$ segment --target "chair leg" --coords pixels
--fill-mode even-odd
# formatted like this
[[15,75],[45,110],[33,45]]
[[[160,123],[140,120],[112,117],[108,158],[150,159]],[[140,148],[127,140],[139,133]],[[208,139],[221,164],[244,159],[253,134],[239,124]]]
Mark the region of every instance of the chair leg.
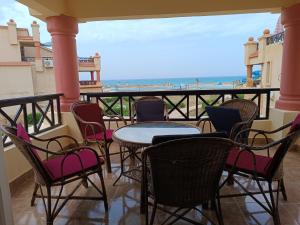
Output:
[[283,197],[284,201],[287,201],[287,196],[284,182],[283,177],[280,181],[280,187]]
[[111,164],[109,150],[109,145],[108,147],[107,143],[104,144],[105,151],[106,161],[106,165],[108,173],[111,173]]
[[[274,194],[273,196],[272,182],[268,182],[270,196],[272,208],[272,210],[271,208],[272,214],[274,225],[278,225],[282,224],[280,223],[280,219],[278,209],[278,198],[275,200],[277,201],[275,204]],[[279,187],[280,189],[279,185],[278,188],[277,192],[279,192]],[[277,195],[278,197],[278,194]]]
[[107,213],[108,209],[108,204],[106,190],[104,182],[104,180],[103,176],[102,171],[99,171],[98,173],[98,177],[99,176],[102,188],[103,199],[104,203],[105,210]]
[[120,170],[121,170],[119,175],[117,179],[114,181],[113,186],[115,186],[118,181],[119,181],[123,174],[124,170],[124,161],[123,157],[122,146],[119,147],[120,159]]
[[36,194],[38,190],[39,186],[36,182],[35,184],[34,191],[33,192],[31,202],[31,206],[34,206],[36,197]]
[[154,223],[155,216],[157,207],[157,203],[158,202],[154,201],[153,208],[150,221],[150,225],[153,225]]
[[47,214],[46,212],[47,216],[46,214],[47,220],[47,225],[53,225],[53,218],[54,220],[52,213],[51,198],[51,190],[50,186],[47,186]]
[[[215,210],[218,222],[219,225],[224,225],[223,217],[221,208],[221,204],[219,195],[218,193],[216,202],[215,206]],[[214,200],[211,202],[215,202]]]
[[227,180],[227,185],[230,185],[228,186],[234,185],[234,181],[233,174],[229,174]]

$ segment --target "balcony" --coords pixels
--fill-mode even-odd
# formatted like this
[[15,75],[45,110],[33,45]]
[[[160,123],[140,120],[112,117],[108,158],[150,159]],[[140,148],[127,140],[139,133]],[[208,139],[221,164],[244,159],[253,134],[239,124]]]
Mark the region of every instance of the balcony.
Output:
[[[217,105],[231,98],[246,98],[256,102],[259,106],[259,113],[253,127],[268,129],[277,125],[277,121],[272,121],[272,111],[273,93],[279,90],[275,88],[263,89],[202,90],[172,91],[142,92],[85,93],[80,94],[82,99],[99,103],[108,114],[121,114],[129,121],[131,113],[131,105],[134,100],[142,96],[159,96],[167,103],[170,120],[177,121],[181,123],[194,123],[200,118],[205,117],[205,105]],[[104,173],[109,202],[109,214],[105,214],[102,202],[94,201],[83,202],[78,201],[67,204],[63,211],[57,217],[54,224],[73,224],[79,221],[83,224],[143,224],[144,218],[139,212],[140,200],[140,184],[123,177],[116,186],[111,186],[120,172],[119,146],[113,142],[112,151],[112,174]],[[70,135],[81,141],[77,126],[74,120],[60,111],[60,94],[50,95],[4,100],[0,100],[0,113],[1,123],[12,123],[21,122],[25,124],[25,128],[31,133],[41,137],[49,137],[62,134]],[[5,152],[4,153],[6,162],[10,162],[6,166],[10,183],[15,224],[45,224],[45,217],[42,200],[36,200],[36,207],[29,207],[33,186],[33,174],[23,158],[8,138],[4,137]],[[222,205],[225,224],[239,225],[248,224],[272,224],[272,218],[256,203],[247,197],[241,198],[222,199]],[[285,162],[285,178],[289,202],[285,202],[280,197],[280,213],[282,224],[299,224],[298,214],[300,202],[300,195],[297,190],[298,182],[295,178],[299,176],[298,171],[299,152],[292,151],[287,154]],[[223,193],[239,192],[238,187],[225,187]],[[93,190],[81,188],[79,192],[84,195]],[[200,216],[199,220],[206,224],[206,219]],[[188,216],[194,219],[196,214],[192,213]],[[258,189],[254,184],[248,183],[254,189]],[[240,182],[247,182],[243,178]],[[65,147],[70,143],[64,143]],[[160,219],[164,218],[163,213]],[[204,127],[205,131],[209,127]]]

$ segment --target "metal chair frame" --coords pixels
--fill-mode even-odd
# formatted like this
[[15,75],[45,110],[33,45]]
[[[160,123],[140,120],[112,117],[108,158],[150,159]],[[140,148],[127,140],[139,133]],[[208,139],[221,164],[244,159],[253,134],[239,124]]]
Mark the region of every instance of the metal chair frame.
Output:
[[[248,145],[240,143],[235,144],[240,147],[240,151],[232,167],[227,166],[225,170],[229,173],[228,177],[223,182],[220,186],[221,189],[229,179],[233,179],[236,184],[243,190],[243,193],[219,196],[222,198],[229,197],[249,196],[258,204],[268,213],[272,216],[275,225],[280,225],[280,220],[278,208],[279,192],[281,191],[284,199],[286,202],[287,198],[283,177],[282,176],[278,177],[278,172],[279,170],[285,155],[289,149],[300,135],[300,129],[289,133],[287,136],[276,141],[269,143],[267,138],[267,134],[273,134],[277,132],[281,131],[291,126],[292,122],[272,131],[266,131],[255,129],[246,129],[239,132],[237,136],[245,132],[255,132],[254,138],[259,135],[263,135],[267,143],[262,146],[253,146],[254,140],[252,141],[251,145]],[[268,169],[267,175],[265,176],[258,174],[256,164],[255,151],[260,152],[258,151],[267,150],[268,157],[270,157],[269,149],[278,146],[277,151],[281,150],[282,154],[275,159],[273,158],[270,164],[271,169]],[[251,173],[239,170],[237,167],[237,165],[240,155],[244,152],[250,153],[253,159],[253,163],[254,169]],[[258,187],[260,191],[253,192],[249,191],[234,175],[240,176],[254,180]],[[261,194],[266,202],[267,205],[265,205],[258,200],[254,195]],[[266,182],[268,186],[268,190],[264,190],[262,184]],[[274,191],[272,184],[275,180],[277,183],[277,187]],[[270,201],[268,198],[267,193],[270,197]],[[273,193],[275,192],[276,198]]]
[[[93,103],[81,101],[72,104],[71,108],[71,112],[72,112],[75,118],[78,125],[80,131],[84,139],[84,144],[95,143],[96,143],[103,157],[104,156],[105,157],[107,170],[110,174],[111,172],[111,164],[110,155],[114,155],[109,152],[109,150],[111,145],[113,141],[111,140],[107,140],[106,133],[106,128],[104,123],[102,124],[98,122],[92,122],[83,120],[75,111],[76,107],[79,107],[83,105],[90,104],[97,104],[102,114],[101,115],[102,117],[106,116],[110,118],[109,123],[109,127],[110,129],[110,125],[111,119],[114,119],[118,128],[119,128],[119,126],[118,121],[122,121],[126,126],[128,124],[127,123],[124,119],[124,118],[118,115],[105,115],[102,109],[97,103]],[[96,128],[97,128],[103,131],[104,135],[104,137],[103,141],[101,141],[97,140],[96,135]],[[87,133],[88,129],[92,131],[95,138],[91,139],[87,138]],[[80,124],[82,124],[86,125],[84,131],[81,128]],[[119,153],[114,153],[117,154]]]
[[[53,225],[54,220],[69,200],[103,200],[105,211],[108,212],[108,204],[102,169],[97,152],[93,149],[87,146],[79,146],[78,142],[73,138],[66,135],[58,136],[47,139],[41,139],[29,134],[29,137],[37,141],[46,143],[46,149],[37,146],[27,142],[16,136],[16,128],[7,126],[1,126],[1,130],[9,136],[13,142],[29,162],[32,165],[35,177],[35,185],[31,200],[31,206],[34,206],[36,198],[41,198],[45,209],[47,225]],[[61,163],[62,173],[63,175],[63,169],[64,163],[67,157],[74,155],[78,158],[82,167],[82,172],[69,176],[63,176],[61,179],[53,181],[48,173],[42,165],[40,160],[32,153],[31,149],[35,149],[39,152],[46,154],[46,160],[51,156],[65,156]],[[87,170],[83,169],[82,161],[78,154],[83,149],[91,151],[97,159],[97,166],[94,167]],[[82,196],[74,196],[75,192],[79,189],[81,185],[87,188],[88,186],[88,182],[95,188],[99,195],[100,196],[92,196],[88,197]],[[68,195],[62,195],[62,193],[64,186],[77,180],[81,180],[72,190]],[[75,147],[70,149],[64,150],[60,141],[58,141],[63,138],[66,138],[72,141]],[[88,177],[93,174],[97,174],[99,176],[101,184],[101,189]],[[57,152],[49,150],[49,145],[54,142],[59,146],[60,150]],[[60,187],[58,195],[52,195],[51,190],[52,187]],[[52,199],[57,199],[52,207]],[[44,193],[42,187],[46,187],[46,193]],[[64,200],[59,204],[60,200]]]

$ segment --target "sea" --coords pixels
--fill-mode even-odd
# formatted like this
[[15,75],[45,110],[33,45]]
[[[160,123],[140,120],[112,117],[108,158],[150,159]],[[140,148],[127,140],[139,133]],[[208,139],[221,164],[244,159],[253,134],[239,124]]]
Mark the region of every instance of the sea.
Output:
[[234,88],[240,85],[245,82],[247,76],[209,76],[205,77],[196,77],[174,78],[150,79],[135,79],[113,80],[102,80],[102,83],[104,91],[147,91],[170,90],[184,90],[207,89],[227,89]]

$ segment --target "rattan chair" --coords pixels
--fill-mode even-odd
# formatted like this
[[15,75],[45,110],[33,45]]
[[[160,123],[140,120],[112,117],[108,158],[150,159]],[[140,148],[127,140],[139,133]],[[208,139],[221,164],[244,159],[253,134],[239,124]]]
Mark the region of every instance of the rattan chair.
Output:
[[[233,178],[235,183],[245,192],[222,197],[231,197],[248,195],[273,217],[274,223],[276,225],[280,224],[278,205],[279,191],[282,191],[284,200],[287,200],[283,178],[283,160],[289,149],[300,135],[300,113],[294,121],[273,131],[267,131],[252,129],[247,129],[239,132],[236,136],[240,135],[244,132],[254,132],[256,136],[261,135],[265,136],[271,134],[284,131],[284,129],[291,128],[287,135],[279,140],[272,142],[262,146],[254,146],[252,141],[251,145],[238,144],[241,147],[231,150],[226,163],[226,169],[229,174],[228,179]],[[247,189],[245,185],[236,178],[240,176],[254,180],[257,185],[259,190],[256,192]],[[273,190],[272,184],[273,180],[277,182],[277,189],[278,190]],[[258,194],[261,194],[266,204],[260,201],[260,198],[254,197]],[[268,183],[268,189],[266,192],[263,188],[264,183]],[[275,152],[271,157],[269,149],[274,148]],[[258,154],[263,151],[267,151],[266,155]],[[276,200],[273,194],[274,191],[276,192]],[[225,180],[221,187],[225,184],[226,180]],[[267,194],[269,194],[269,199]]]
[[[89,147],[83,146],[80,147],[75,139],[69,136],[59,136],[48,139],[41,139],[28,134],[22,126],[18,124],[17,128],[6,126],[1,126],[1,130],[7,135],[22,153],[33,168],[35,180],[35,185],[31,201],[31,206],[34,206],[35,198],[42,198],[45,209],[47,225],[52,225],[55,218],[66,204],[68,200],[103,200],[104,202],[105,211],[107,212],[108,208],[108,204],[101,165],[104,164],[104,160],[98,156],[95,150]],[[93,186],[100,196],[74,196],[74,194],[83,184],[86,188],[89,183]],[[63,150],[61,142],[62,139],[68,139],[73,142],[75,147],[71,149]],[[74,188],[72,188],[69,194],[65,196],[62,195],[65,185],[78,181]],[[99,187],[88,177],[96,173],[100,179],[101,187]],[[43,143],[48,147],[45,149],[32,144],[30,138]],[[49,150],[50,146],[56,144],[61,148],[58,152]],[[58,195],[53,195],[53,191],[51,191],[55,186],[60,188],[55,190]],[[42,160],[42,154],[46,154],[46,159]],[[46,187],[46,192],[45,194],[42,187]],[[52,199],[56,199],[53,205]],[[37,194],[39,189],[40,194]]]
[[[218,138],[203,138],[191,138],[169,141],[147,148],[142,154],[143,160],[143,169],[142,196],[141,211],[146,214],[146,224],[148,224],[148,207],[150,203],[148,198],[153,198],[153,207],[150,224],[154,224],[156,210],[158,208],[171,215],[162,224],[172,224],[181,219],[191,222],[185,215],[192,209],[202,213],[197,207],[202,204],[206,204],[209,200],[213,202],[215,211],[219,224],[223,224],[220,201],[219,200],[219,183],[229,151],[233,147],[233,142],[228,139]],[[168,211],[163,207],[157,205],[163,205],[177,208],[172,212]]]
[[103,117],[106,116],[110,119],[114,119],[116,121],[122,121],[126,126],[126,122],[120,115],[105,115],[103,111],[97,103],[83,102],[76,102],[71,105],[71,110],[76,120],[84,140],[85,144],[92,143],[96,143],[99,149],[103,156],[105,156],[107,169],[110,174],[111,170],[111,166],[109,149],[111,144],[113,141],[112,139],[113,129],[110,129],[110,126],[107,130],[106,128]]
[[[236,135],[239,131],[244,130],[248,128],[251,128],[252,124],[258,113],[258,107],[255,102],[249,100],[243,99],[234,99],[226,101],[219,106],[221,107],[230,108],[239,110],[241,119],[242,121],[240,122],[235,124],[231,129],[230,133],[228,137],[233,140],[236,136]],[[197,126],[200,126],[202,123],[202,130],[204,131],[205,122],[206,123],[210,121],[209,117],[205,117],[207,118],[202,118],[197,122]],[[240,136],[238,141],[243,143],[247,143],[248,141],[249,132],[245,132],[242,136]],[[210,132],[212,132],[211,126],[211,122],[210,124]]]
[[160,98],[153,96],[147,96],[139,99],[134,102],[132,106],[131,115],[131,123],[138,122],[162,121],[167,120],[168,120],[168,114],[167,107],[164,101]]

